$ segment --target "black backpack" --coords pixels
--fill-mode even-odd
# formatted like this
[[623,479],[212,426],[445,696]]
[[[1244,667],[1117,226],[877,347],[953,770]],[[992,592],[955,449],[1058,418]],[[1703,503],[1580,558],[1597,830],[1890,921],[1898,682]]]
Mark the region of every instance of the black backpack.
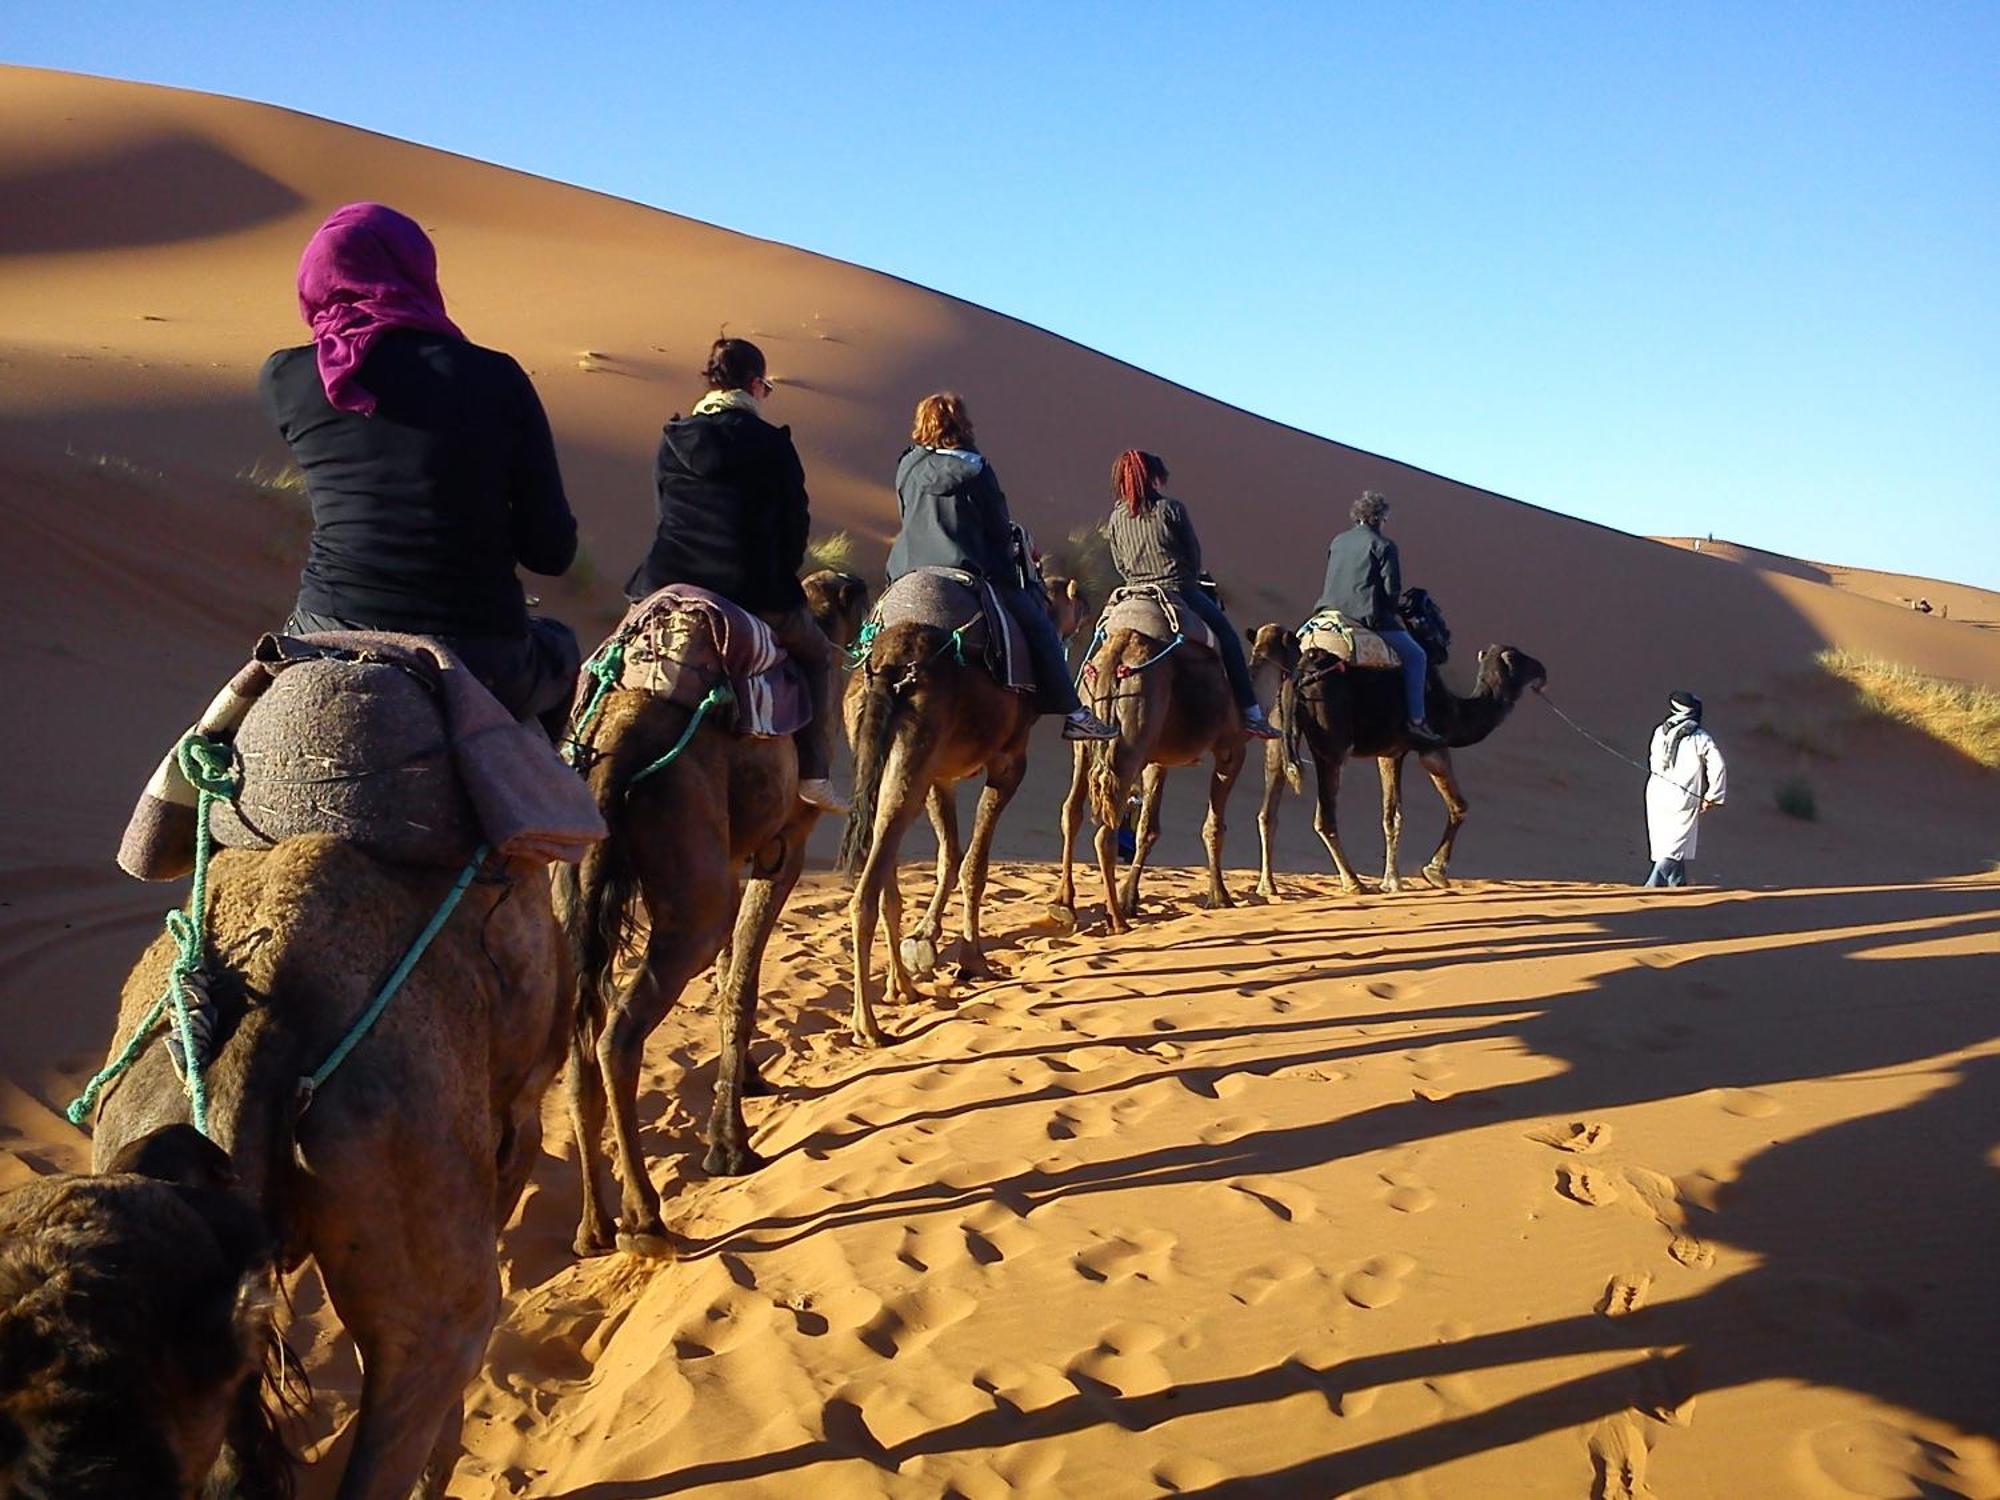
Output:
[[1424,649],[1430,664],[1436,666],[1448,660],[1451,632],[1442,611],[1427,591],[1420,588],[1410,588],[1403,593],[1398,602],[1398,610],[1405,627]]

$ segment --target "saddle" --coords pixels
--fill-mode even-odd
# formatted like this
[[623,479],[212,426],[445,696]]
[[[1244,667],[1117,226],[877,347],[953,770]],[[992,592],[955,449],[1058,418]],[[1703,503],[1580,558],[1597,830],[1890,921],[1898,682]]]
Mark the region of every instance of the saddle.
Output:
[[[296,636],[267,634],[191,731],[225,752],[233,788],[210,802],[209,831],[225,847],[264,848],[304,834],[329,834],[391,864],[446,867],[462,865],[482,842],[510,858],[573,862],[606,833],[587,788],[567,769],[537,724],[518,722],[441,642],[422,637],[376,632],[330,632]],[[141,880],[175,879],[193,866],[198,798],[175,752],[162,761],[133,812],[118,854],[121,867]]]
[[1300,629],[1301,653],[1317,650],[1326,652],[1350,668],[1359,669],[1388,669],[1401,667],[1401,655],[1373,630],[1348,620],[1337,610],[1325,610],[1310,617]]
[[1184,646],[1194,646],[1213,651],[1219,647],[1214,631],[1202,617],[1187,607],[1183,596],[1160,585],[1128,585],[1112,592],[1097,625],[1097,639],[1103,640],[1116,630],[1127,629],[1167,643],[1178,637]]
[[863,630],[862,642],[871,642],[881,630],[912,622],[953,634],[963,660],[978,660],[1002,687],[1029,694],[1038,690],[1025,637],[990,582],[972,573],[943,567],[922,567],[901,576],[886,588]]
[[[617,631],[591,659],[602,664],[610,644],[622,645],[618,687],[653,693],[693,711],[721,687],[728,700],[711,702],[711,719],[743,735],[762,738],[789,736],[811,720],[811,702],[803,672],[780,647],[770,627],[741,607],[708,590],[684,583],[666,586],[629,607]],[[596,677],[588,668],[580,677],[572,720],[596,690]]]

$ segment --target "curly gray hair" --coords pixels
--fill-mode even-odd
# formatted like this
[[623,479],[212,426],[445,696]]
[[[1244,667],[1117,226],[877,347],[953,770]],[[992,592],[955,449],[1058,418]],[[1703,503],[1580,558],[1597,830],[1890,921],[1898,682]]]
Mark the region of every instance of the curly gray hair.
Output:
[[1378,525],[1388,512],[1391,504],[1385,495],[1372,490],[1363,492],[1350,508],[1351,521],[1355,524],[1371,526]]

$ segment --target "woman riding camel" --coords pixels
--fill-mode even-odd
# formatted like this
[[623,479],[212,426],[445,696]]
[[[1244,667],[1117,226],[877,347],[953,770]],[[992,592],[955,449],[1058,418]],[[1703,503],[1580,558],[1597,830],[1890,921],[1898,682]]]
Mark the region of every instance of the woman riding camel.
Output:
[[800,799],[826,811],[846,812],[846,803],[830,783],[833,647],[809,611],[798,577],[810,531],[809,501],[801,462],[788,429],[763,419],[761,405],[774,391],[762,350],[745,339],[723,337],[713,342],[703,374],[709,388],[688,416],[667,422],[655,462],[658,529],[650,550],[625,587],[634,602],[670,584],[690,584],[720,595],[761,618],[806,675],[813,718],[796,736]]
[[1263,739],[1278,738],[1257,701],[1241,637],[1232,628],[1218,599],[1205,587],[1200,544],[1184,503],[1160,492],[1170,473],[1159,456],[1133,449],[1123,452],[1115,462],[1111,474],[1112,510],[1104,529],[1113,561],[1127,586],[1149,586],[1170,590],[1214,631],[1223,665],[1250,735]]
[[1380,527],[1390,507],[1387,497],[1367,490],[1350,507],[1351,528],[1337,536],[1329,547],[1323,591],[1314,612],[1336,610],[1352,623],[1370,629],[1385,640],[1399,655],[1405,692],[1408,738],[1421,747],[1433,747],[1444,743],[1427,723],[1425,704],[1428,664],[1427,652],[1404,627],[1397,606],[1402,590],[1399,550]]
[[298,270],[299,305],[314,342],[272,354],[259,375],[261,397],[304,477],[314,525],[289,631],[372,630],[439,637],[517,718],[539,717],[555,739],[562,731],[581,657],[575,634],[558,620],[530,617],[515,566],[558,577],[576,556],[576,526],[565,496],[549,425],[533,386],[514,358],[468,342],[444,311],[432,241],[414,221],[378,203],[356,203],[337,209],[308,242]]
[[1042,713],[1063,713],[1066,740],[1108,740],[1118,732],[1082,705],[1071,679],[1066,653],[1043,590],[1027,559],[994,470],[979,451],[964,402],[956,393],[942,392],[924,397],[916,407],[910,446],[899,461],[896,480],[901,526],[888,559],[890,581],[923,567],[946,567],[976,574],[992,585],[1003,606],[1021,627],[1033,665]]

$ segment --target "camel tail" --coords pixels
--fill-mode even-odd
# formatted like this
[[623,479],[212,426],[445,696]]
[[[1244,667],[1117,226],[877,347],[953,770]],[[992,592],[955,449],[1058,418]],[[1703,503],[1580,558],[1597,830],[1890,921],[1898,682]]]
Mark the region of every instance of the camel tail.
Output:
[[1134,739],[1140,694],[1115,691],[1122,680],[1118,672],[1130,646],[1138,661],[1150,654],[1143,639],[1128,631],[1122,631],[1101,645],[1084,677],[1090,685],[1086,696],[1092,711],[1121,730],[1121,740],[1084,742],[1081,749],[1086,761],[1086,785],[1093,815],[1102,826],[1116,829],[1126,813],[1115,767],[1116,750],[1121,741]]
[[856,874],[867,856],[871,844],[880,793],[902,699],[883,673],[868,671],[854,741],[855,762],[853,799],[835,865],[841,873]]
[[573,1024],[581,1036],[592,1039],[611,1005],[617,956],[629,938],[639,874],[631,855],[628,819],[620,814],[630,782],[640,768],[657,758],[672,741],[659,733],[626,733],[617,739],[610,754],[591,775],[592,785],[609,830],[606,838],[590,849],[579,864],[558,866],[552,885],[578,997]]

